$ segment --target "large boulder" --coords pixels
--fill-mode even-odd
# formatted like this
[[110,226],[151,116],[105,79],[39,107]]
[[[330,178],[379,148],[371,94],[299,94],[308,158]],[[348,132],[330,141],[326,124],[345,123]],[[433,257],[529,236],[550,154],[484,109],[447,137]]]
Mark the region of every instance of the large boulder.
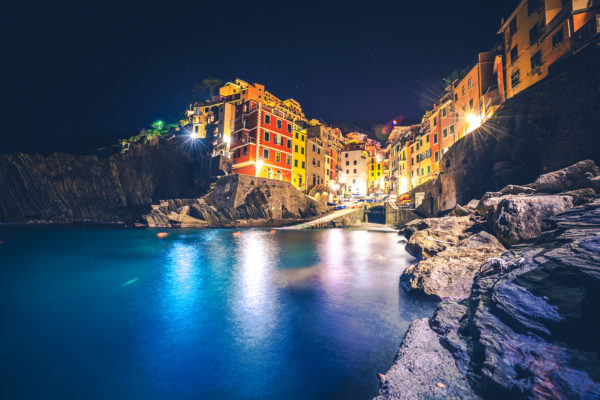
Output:
[[468,216],[460,217],[446,216],[448,217],[425,219],[411,226],[423,228],[426,227],[411,234],[406,247],[407,252],[417,258],[426,258],[434,255],[447,248],[456,244],[471,234],[471,230],[476,224],[476,220]]
[[591,202],[596,199],[597,196],[595,190],[591,188],[582,188],[584,189],[579,189],[560,193],[560,194],[572,197],[573,203],[576,207],[577,206]]
[[476,212],[481,216],[487,216],[488,212],[495,207],[500,200],[502,193],[498,192],[486,192],[481,198],[478,203],[476,207]]
[[494,210],[490,220],[492,229],[500,241],[506,245],[513,245],[523,241],[537,236],[541,233],[543,226],[543,222],[548,218],[568,210],[573,207],[573,202],[572,197],[568,196],[554,195],[534,195],[530,196],[512,195],[508,195],[500,198]]
[[540,175],[532,185],[538,192],[547,193],[557,193],[577,189],[593,187],[592,179],[596,177],[600,176],[600,170],[592,160],[584,160],[565,168],[541,175]]
[[441,345],[437,335],[429,326],[428,319],[424,318],[413,322],[404,338],[393,365],[381,378],[379,394],[374,400],[450,399],[479,399],[455,365],[450,352]]
[[405,290],[424,294],[444,299],[463,299],[468,297],[475,275],[479,268],[491,258],[499,257],[505,250],[498,240],[488,232],[481,232],[463,240],[455,246],[451,246],[440,252],[435,257],[428,258],[406,268],[400,278],[400,283]]

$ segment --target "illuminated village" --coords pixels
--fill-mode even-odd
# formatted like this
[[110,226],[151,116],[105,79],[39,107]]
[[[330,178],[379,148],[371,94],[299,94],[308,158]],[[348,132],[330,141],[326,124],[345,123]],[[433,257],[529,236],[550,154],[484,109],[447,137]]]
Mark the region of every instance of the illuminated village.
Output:
[[315,197],[326,195],[329,201],[339,198],[372,196],[384,194],[401,197],[415,188],[436,178],[445,155],[452,145],[490,119],[504,102],[547,76],[550,66],[569,52],[576,52],[587,44],[599,20],[593,9],[588,11],[586,2],[557,2],[540,1],[521,2],[499,28],[500,41],[489,51],[476,54],[472,64],[444,79],[445,92],[423,116],[419,124],[403,126],[401,121],[391,120],[382,130],[388,141],[382,143],[360,132],[351,132],[346,134],[322,121],[306,117],[299,102],[294,99],[281,100],[259,83],[252,84],[240,79],[224,84],[211,100],[192,104],[187,113],[189,119],[188,134],[199,139],[209,138],[213,141],[215,157],[224,157],[232,162],[231,172],[290,182],[299,190]]

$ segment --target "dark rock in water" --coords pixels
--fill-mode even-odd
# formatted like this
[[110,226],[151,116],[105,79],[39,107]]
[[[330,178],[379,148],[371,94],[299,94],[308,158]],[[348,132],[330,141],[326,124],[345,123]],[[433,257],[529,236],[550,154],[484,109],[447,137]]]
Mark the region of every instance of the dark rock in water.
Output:
[[532,185],[538,192],[549,193],[555,193],[579,189],[592,187],[591,179],[600,175],[600,170],[592,160],[584,160],[565,168],[545,174],[539,176]]
[[212,191],[202,198],[198,199],[175,199],[164,202],[157,206],[153,206],[151,214],[144,217],[149,226],[166,226],[164,225],[151,225],[157,223],[163,224],[164,218],[152,217],[153,214],[168,214],[172,227],[203,227],[236,226],[242,224],[246,226],[258,226],[278,224],[288,221],[297,221],[319,216],[327,210],[324,204],[315,201],[300,192],[287,182],[242,175],[231,175],[220,178]]
[[426,318],[412,323],[402,343],[394,364],[383,377],[378,395],[374,400],[450,399],[479,399],[469,385],[463,373],[458,370],[449,351],[442,346],[437,335],[430,327]]
[[454,245],[471,234],[470,230],[476,225],[475,220],[467,216],[462,217],[458,217],[446,216],[448,217],[426,219],[409,226],[416,228],[427,227],[416,231],[411,234],[406,247],[407,252],[415,257],[422,258],[430,257],[447,248]]
[[491,217],[491,226],[494,232],[500,241],[507,245],[513,245],[539,235],[543,227],[543,221],[548,218],[568,210],[573,207],[572,198],[568,196],[550,195],[534,195],[530,196],[508,195],[499,198],[500,200],[494,208],[493,214]]
[[[57,152],[46,156],[24,154],[0,155],[0,222],[48,222],[69,223],[80,222],[111,223],[132,222],[139,219],[143,212],[162,199],[200,197],[209,190],[208,165],[210,157],[187,150],[177,137],[143,145],[133,145],[127,153],[113,155],[107,158],[90,155],[76,156]],[[171,212],[184,205],[169,205]],[[163,222],[156,221],[157,226]]]
[[487,232],[480,232],[461,241],[455,246],[450,246],[433,257],[428,258],[406,268],[401,275],[400,282],[404,289],[410,292],[414,291],[439,298],[463,299],[468,297],[473,282],[473,278],[479,268],[491,258],[500,256],[505,250],[498,240]]

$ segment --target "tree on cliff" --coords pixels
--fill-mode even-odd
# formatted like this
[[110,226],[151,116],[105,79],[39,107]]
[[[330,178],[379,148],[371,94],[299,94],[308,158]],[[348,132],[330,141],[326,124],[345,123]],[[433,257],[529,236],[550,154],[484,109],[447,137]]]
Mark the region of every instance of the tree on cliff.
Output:
[[214,77],[208,77],[203,80],[195,84],[192,90],[188,91],[187,96],[189,101],[194,102],[198,101],[203,97],[207,95],[212,99],[216,93],[216,89],[220,87],[224,83],[221,79]]

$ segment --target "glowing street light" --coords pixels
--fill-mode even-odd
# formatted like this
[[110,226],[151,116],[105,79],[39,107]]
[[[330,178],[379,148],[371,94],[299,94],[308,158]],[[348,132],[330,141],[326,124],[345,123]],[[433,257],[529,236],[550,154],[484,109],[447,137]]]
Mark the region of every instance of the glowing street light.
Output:
[[258,160],[256,163],[256,176],[260,176],[260,173],[263,166],[264,165],[262,160]]
[[469,133],[481,126],[482,121],[481,117],[475,114],[471,113],[470,113],[466,115],[466,120],[469,125],[468,126],[466,133]]

